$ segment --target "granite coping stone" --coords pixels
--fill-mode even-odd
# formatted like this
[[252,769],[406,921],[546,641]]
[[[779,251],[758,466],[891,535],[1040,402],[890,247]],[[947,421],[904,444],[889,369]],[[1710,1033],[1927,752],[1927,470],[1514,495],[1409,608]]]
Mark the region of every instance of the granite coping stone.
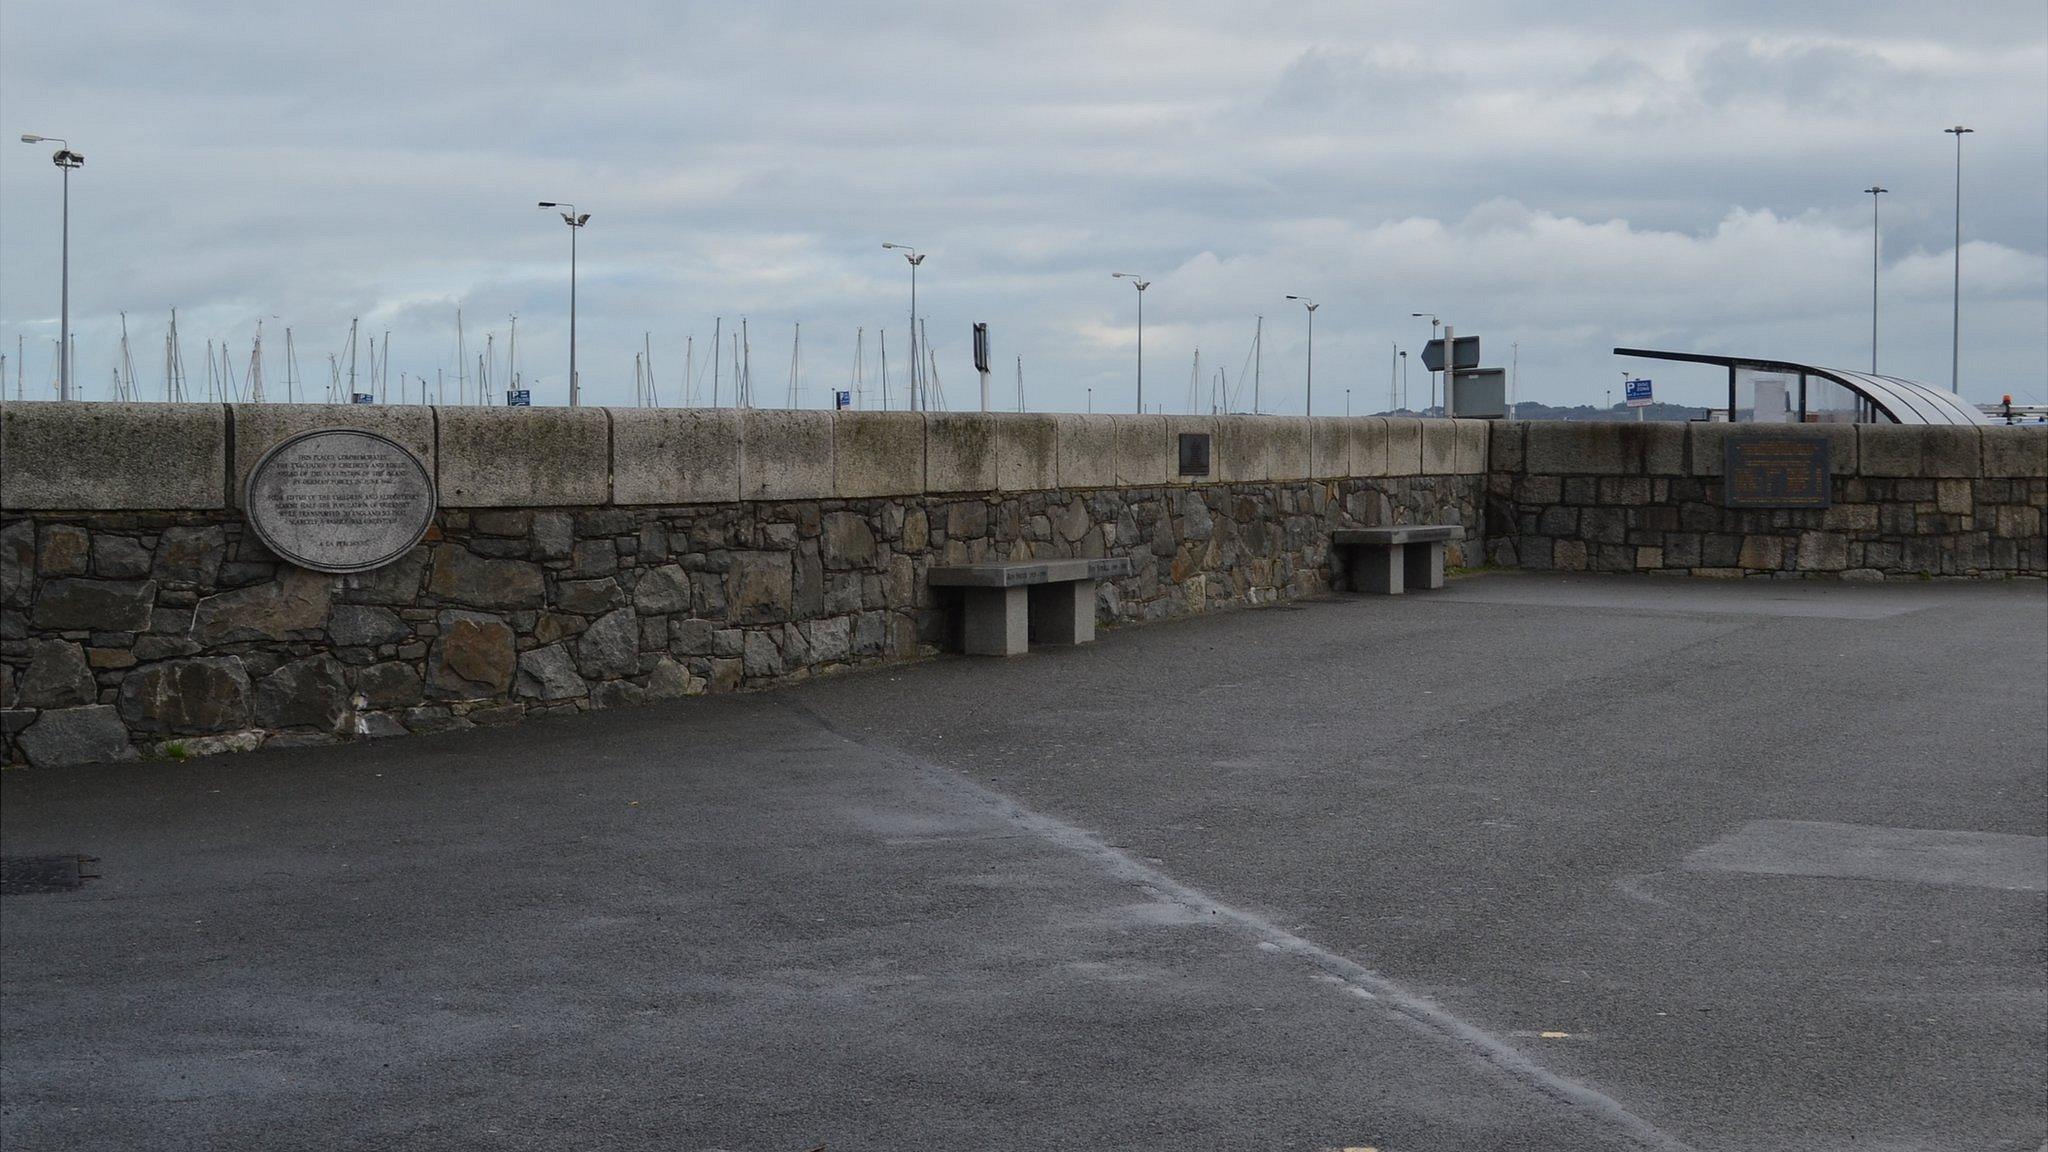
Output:
[[1053,559],[984,563],[932,567],[927,574],[927,584],[934,586],[1001,588],[1084,580],[1097,580],[1124,577],[1131,573],[1129,557],[1109,557],[1092,559]]

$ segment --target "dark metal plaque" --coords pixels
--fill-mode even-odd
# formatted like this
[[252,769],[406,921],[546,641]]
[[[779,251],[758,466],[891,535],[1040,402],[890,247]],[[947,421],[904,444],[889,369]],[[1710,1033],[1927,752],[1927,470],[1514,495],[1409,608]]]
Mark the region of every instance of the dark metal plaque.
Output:
[[1735,508],[1828,508],[1831,504],[1831,442],[1824,438],[1786,434],[1747,433],[1727,437],[1724,450],[1724,506]]
[[1178,438],[1178,476],[1206,476],[1210,474],[1211,446],[1211,435],[1206,433],[1179,433]]

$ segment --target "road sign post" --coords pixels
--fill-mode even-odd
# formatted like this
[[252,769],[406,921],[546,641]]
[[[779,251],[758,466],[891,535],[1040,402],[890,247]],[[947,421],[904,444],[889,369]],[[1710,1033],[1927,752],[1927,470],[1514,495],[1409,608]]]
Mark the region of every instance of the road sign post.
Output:
[[1645,378],[1625,380],[1625,398],[1627,406],[1637,411],[1638,423],[1646,420],[1645,409],[1653,404],[1652,380]]

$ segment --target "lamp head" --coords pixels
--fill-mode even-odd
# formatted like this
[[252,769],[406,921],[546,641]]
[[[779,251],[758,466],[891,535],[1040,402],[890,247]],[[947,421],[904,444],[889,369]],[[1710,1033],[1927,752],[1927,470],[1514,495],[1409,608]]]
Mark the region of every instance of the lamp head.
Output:
[[47,138],[37,134],[28,133],[21,135],[20,140],[24,143],[37,143],[42,142]]
[[559,206],[557,202],[539,202],[538,207],[543,209],[550,208],[555,208]]

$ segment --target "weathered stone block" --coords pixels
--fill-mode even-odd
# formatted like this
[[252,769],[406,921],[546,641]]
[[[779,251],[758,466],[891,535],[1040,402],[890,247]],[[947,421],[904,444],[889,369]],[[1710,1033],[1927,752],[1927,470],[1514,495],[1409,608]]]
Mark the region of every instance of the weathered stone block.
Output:
[[59,708],[96,703],[98,698],[97,683],[82,647],[75,643],[58,640],[37,640],[30,644],[30,661],[16,688],[19,705],[35,708]]
[[1357,422],[1353,417],[1316,417],[1310,419],[1310,477],[1318,479],[1342,478],[1352,475],[1352,435]]
[[678,565],[671,564],[643,571],[634,589],[634,608],[644,615],[661,615],[688,611],[691,604],[691,591],[688,573]]
[[37,594],[31,618],[36,627],[55,630],[143,631],[149,629],[154,607],[156,581],[113,581],[78,578],[45,580]]
[[745,633],[743,652],[743,671],[747,677],[768,677],[781,674],[784,668],[782,655],[772,639],[765,633],[751,630]]
[[9,403],[0,415],[0,509],[149,510],[217,509],[225,506],[227,422],[225,409],[219,404],[95,403]]
[[1238,415],[1216,418],[1216,438],[1212,445],[1219,480],[1236,483],[1307,478],[1310,469],[1311,426],[1306,418]]
[[231,404],[234,465],[228,497],[231,506],[244,507],[247,480],[261,456],[279,443],[302,432],[324,429],[353,429],[380,434],[400,444],[423,462],[429,476],[436,475],[435,409],[420,406],[388,405],[265,404]]
[[434,546],[432,567],[427,587],[431,594],[449,603],[488,608],[538,608],[544,603],[544,580],[541,566],[528,561],[480,558],[453,542]]
[[1131,414],[1110,417],[1116,436],[1116,471],[1118,484],[1125,486],[1156,486],[1166,484],[1177,470],[1177,450],[1169,435],[1169,422],[1166,416]]
[[926,412],[925,417],[925,492],[983,492],[996,490],[999,483],[998,420],[992,413],[952,413]]
[[585,694],[589,689],[564,645],[556,643],[520,654],[514,691],[517,696],[545,700],[571,699]]
[[1783,541],[1777,536],[1752,535],[1743,538],[1738,563],[1741,568],[1760,570],[1775,570],[1781,566]]
[[1116,485],[1116,427],[1112,417],[1074,414],[1063,414],[1056,417],[1058,429],[1058,486],[1062,488],[1110,487]]
[[877,556],[877,544],[874,534],[865,517],[856,513],[841,511],[826,514],[822,519],[821,553],[824,567],[833,570],[873,567]]
[[369,646],[398,643],[411,637],[411,629],[388,608],[374,606],[342,604],[333,606],[326,623],[330,639],[336,646]]
[[1308,479],[1311,468],[1311,426],[1308,418],[1277,416],[1259,418],[1268,437],[1266,457],[1272,481]]
[[438,407],[437,459],[440,503],[444,508],[602,505],[610,499],[609,419],[602,408],[574,408]]
[[599,618],[575,642],[577,667],[584,676],[593,679],[617,678],[637,673],[640,632],[637,616],[631,608],[620,608]]
[[1858,425],[1859,474],[1866,477],[1927,478],[1976,476],[1983,470],[1982,441],[1977,427],[1882,425]]
[[1846,537],[1836,532],[1822,531],[1806,531],[1799,534],[1797,549],[1797,565],[1800,570],[1840,572],[1848,567],[1848,543]]
[[244,729],[250,725],[250,682],[240,657],[201,657],[153,664],[130,672],[122,681],[119,694],[121,715],[134,731],[182,734],[199,734]]
[[845,411],[829,414],[832,427],[832,494],[845,499],[917,494],[923,491],[925,478],[925,425],[923,415],[915,412],[871,412]]
[[93,763],[132,761],[139,758],[117,709],[110,705],[92,705],[76,708],[45,710],[16,738],[30,765],[46,768]]
[[330,731],[339,729],[349,711],[344,666],[330,655],[320,654],[286,663],[256,683],[253,695],[255,723],[263,728],[314,727]]
[[0,602],[10,607],[25,607],[30,603],[35,583],[36,537],[35,525],[31,521],[19,520],[0,528]]
[[749,409],[742,414],[741,498],[749,500],[818,499],[833,495],[834,471],[834,421],[832,413],[820,411],[778,411]]
[[1060,436],[1058,419],[1051,414],[1005,413],[995,415],[997,430],[997,478],[999,491],[1021,492],[1051,489],[1059,485]]
[[1395,477],[1423,475],[1421,446],[1423,419],[1391,417],[1386,419],[1387,435],[1387,463],[1384,475]]
[[516,637],[512,628],[499,618],[485,614],[446,609],[437,616],[438,633],[429,651],[427,683],[431,694],[442,697],[471,698],[503,695],[510,687],[516,664]]
[[696,408],[678,409],[610,408],[614,502],[621,505],[732,503],[741,499],[742,453],[742,423],[740,410]]
[[102,532],[93,541],[93,567],[95,574],[105,578],[125,579],[150,575],[153,556],[152,551],[134,538]]
[[1643,472],[1648,475],[1670,477],[1687,475],[1687,423],[1659,422],[1645,422],[1639,427],[1643,443]]
[[1569,475],[1640,473],[1642,465],[1642,442],[1631,424],[1616,422],[1535,421],[1528,424],[1525,434],[1525,462],[1530,473]]
[[1454,422],[1449,420],[1434,419],[1421,421],[1421,471],[1427,475],[1452,474],[1456,469],[1456,432]]
[[1495,472],[1513,474],[1523,472],[1525,467],[1524,444],[1527,421],[1489,421],[1489,466]]
[[36,552],[35,570],[44,576],[86,575],[90,569],[91,535],[84,527],[67,524],[44,524],[40,530]]
[[1484,475],[1488,469],[1488,452],[1491,421],[1475,419],[1458,419],[1452,421],[1455,438],[1454,473],[1462,475]]
[[790,558],[787,553],[765,552],[746,552],[736,554],[732,571],[730,601],[734,617],[741,623],[771,623],[787,619],[792,602],[793,584]]
[[2017,478],[2048,478],[2048,424],[2019,426],[1992,426],[1981,429],[1982,475],[1988,477]]
[[376,664],[360,669],[356,674],[356,691],[363,699],[363,707],[375,709],[386,709],[417,704],[421,698],[423,683],[419,674],[410,664],[395,661]]

